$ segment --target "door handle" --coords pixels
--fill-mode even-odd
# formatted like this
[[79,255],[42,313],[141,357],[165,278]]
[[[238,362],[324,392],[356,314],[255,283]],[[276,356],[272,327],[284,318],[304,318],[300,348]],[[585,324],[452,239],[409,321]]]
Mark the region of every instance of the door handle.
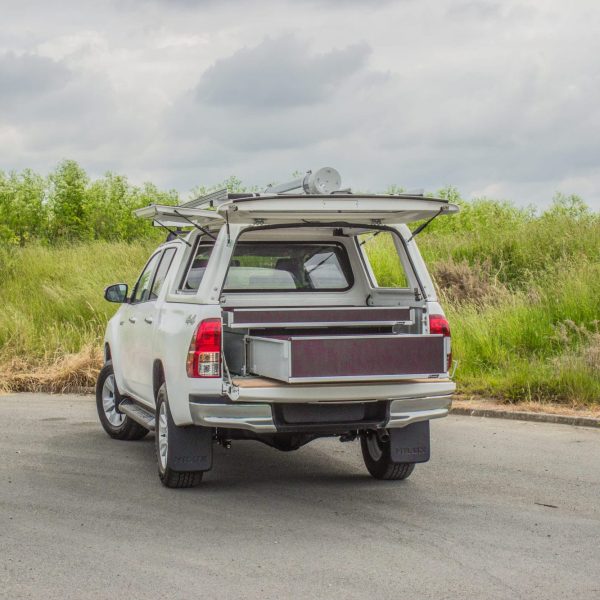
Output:
[[130,323],[135,324],[137,320],[137,318],[135,317],[129,317],[129,319],[128,319]]
[[144,320],[147,324],[152,324],[153,320],[153,318],[151,317],[145,317]]

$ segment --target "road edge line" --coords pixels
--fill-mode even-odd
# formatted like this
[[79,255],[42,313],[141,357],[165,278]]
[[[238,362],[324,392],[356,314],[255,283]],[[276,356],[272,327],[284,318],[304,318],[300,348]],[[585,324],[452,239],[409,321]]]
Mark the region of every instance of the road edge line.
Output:
[[583,417],[544,413],[517,411],[510,411],[489,409],[458,407],[452,407],[449,414],[481,417],[498,418],[536,422],[560,424],[585,427],[600,428],[600,419],[589,417]]

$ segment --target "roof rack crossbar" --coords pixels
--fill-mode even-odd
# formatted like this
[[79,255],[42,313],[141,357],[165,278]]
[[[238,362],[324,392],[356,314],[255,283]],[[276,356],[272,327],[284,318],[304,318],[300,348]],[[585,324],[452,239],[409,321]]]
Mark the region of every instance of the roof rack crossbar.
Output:
[[196,208],[208,204],[212,207],[215,207],[229,200],[228,190],[226,188],[198,197],[180,205],[181,208]]

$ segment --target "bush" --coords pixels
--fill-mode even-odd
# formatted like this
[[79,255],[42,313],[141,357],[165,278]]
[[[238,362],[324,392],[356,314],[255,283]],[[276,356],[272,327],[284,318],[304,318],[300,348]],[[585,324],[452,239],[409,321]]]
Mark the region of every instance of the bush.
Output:
[[92,182],[82,168],[75,161],[64,161],[46,178],[27,170],[22,172],[0,173],[0,245],[13,245],[24,246],[32,242],[54,244],[66,241],[107,240],[130,241],[157,236],[155,232],[132,214],[134,210],[152,203],[167,204],[179,204],[178,194],[173,191],[165,192],[148,183],[141,186],[132,186],[125,177],[107,173],[104,177]]

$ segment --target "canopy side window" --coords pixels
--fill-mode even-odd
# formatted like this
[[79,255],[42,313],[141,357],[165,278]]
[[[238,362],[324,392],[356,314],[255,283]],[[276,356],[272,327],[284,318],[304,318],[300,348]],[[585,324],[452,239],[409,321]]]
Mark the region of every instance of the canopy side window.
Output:
[[183,292],[192,293],[198,290],[204,275],[214,247],[214,240],[206,236],[201,236],[198,240],[191,256],[180,285],[179,291]]
[[377,231],[362,234],[356,237],[358,247],[371,283],[374,288],[391,289],[408,289],[412,287],[409,272],[410,267],[404,256],[404,249],[400,250],[394,233],[390,231]]

